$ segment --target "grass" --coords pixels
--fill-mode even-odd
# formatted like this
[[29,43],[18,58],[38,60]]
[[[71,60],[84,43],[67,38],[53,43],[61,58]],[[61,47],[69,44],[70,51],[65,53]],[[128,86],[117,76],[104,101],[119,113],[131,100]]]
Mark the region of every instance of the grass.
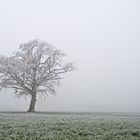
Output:
[[18,113],[14,113],[10,112],[12,113],[0,113],[0,140],[140,140],[140,114],[120,113],[62,113],[52,113]]

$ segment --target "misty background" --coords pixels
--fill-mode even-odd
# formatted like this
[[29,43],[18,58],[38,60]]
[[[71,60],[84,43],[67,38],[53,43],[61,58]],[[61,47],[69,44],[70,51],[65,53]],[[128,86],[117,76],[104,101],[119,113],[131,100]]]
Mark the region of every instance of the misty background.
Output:
[[[44,98],[38,98],[36,106],[36,111],[92,111],[135,112],[140,112],[140,35],[140,0],[23,0],[0,0],[0,55],[5,55],[9,56],[18,49],[20,43],[24,43],[37,38],[53,45],[67,54],[63,61],[75,61],[75,65],[77,66],[78,70],[69,73],[64,76],[65,78],[61,81],[62,85],[57,88],[57,96],[49,95],[45,101]],[[29,106],[29,102],[30,98],[25,99],[23,98],[18,99],[8,91],[9,92],[4,91],[0,93],[0,111],[26,111]]]

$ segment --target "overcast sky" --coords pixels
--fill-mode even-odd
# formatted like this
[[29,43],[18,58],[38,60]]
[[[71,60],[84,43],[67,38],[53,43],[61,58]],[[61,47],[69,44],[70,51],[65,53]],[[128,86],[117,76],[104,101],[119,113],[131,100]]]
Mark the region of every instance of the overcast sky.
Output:
[[[39,99],[36,105],[36,110],[45,111],[91,111],[136,112],[140,112],[140,0],[0,0],[0,55],[9,55],[19,47],[19,44],[38,38],[51,44],[60,49],[67,54],[66,61],[75,61],[75,65],[77,66],[78,70],[65,75],[65,79],[63,79],[61,87],[57,88],[57,95],[55,96],[50,95],[46,100],[38,98]],[[24,111],[28,109],[29,103],[29,99],[25,100],[16,98],[9,92],[0,92],[0,111],[7,110],[15,111],[18,110]]]

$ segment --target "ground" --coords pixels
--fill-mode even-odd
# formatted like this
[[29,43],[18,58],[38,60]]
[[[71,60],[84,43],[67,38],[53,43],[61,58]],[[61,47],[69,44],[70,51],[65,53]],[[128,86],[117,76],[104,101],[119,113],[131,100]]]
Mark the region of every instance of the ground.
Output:
[[0,140],[140,140],[140,114],[124,113],[54,113],[56,112],[48,113],[2,113],[1,111],[0,116]]

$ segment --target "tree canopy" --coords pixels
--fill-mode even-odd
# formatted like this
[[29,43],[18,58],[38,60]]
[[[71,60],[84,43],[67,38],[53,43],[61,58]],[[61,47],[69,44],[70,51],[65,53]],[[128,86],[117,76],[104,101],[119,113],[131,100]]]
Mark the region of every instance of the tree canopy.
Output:
[[[65,55],[62,51],[43,41],[37,40],[37,39],[24,44],[21,44],[18,50],[19,51],[14,52],[12,56],[8,57],[4,56],[0,56],[0,89],[12,89],[15,94],[19,97],[25,95],[25,96],[30,95],[31,95],[32,99],[31,100],[32,103],[32,100],[36,101],[36,95],[39,94],[43,96],[50,94],[56,94],[55,86],[59,84],[63,74],[68,72],[74,70],[74,66],[73,63],[69,63],[63,64],[63,58]],[[34,108],[29,110],[34,112]]]

